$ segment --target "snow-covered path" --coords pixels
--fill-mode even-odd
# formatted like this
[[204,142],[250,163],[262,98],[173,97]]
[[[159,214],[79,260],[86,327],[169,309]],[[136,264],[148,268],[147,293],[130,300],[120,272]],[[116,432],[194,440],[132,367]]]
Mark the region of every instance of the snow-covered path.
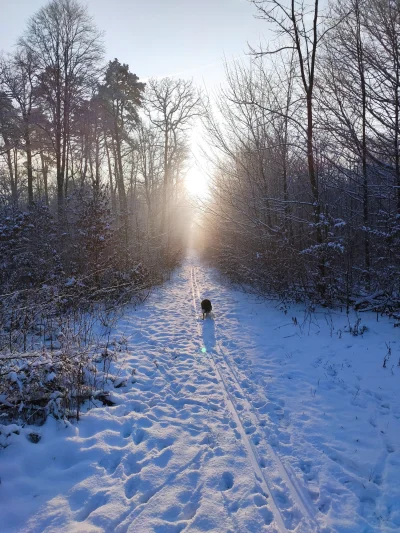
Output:
[[[50,420],[41,430],[42,439],[35,445],[20,437],[0,454],[0,530],[6,532],[112,532],[120,533],[235,532],[358,533],[400,531],[400,377],[398,333],[388,321],[375,322],[375,316],[361,317],[369,330],[358,338],[345,331],[347,315],[324,312],[308,315],[300,306],[287,308],[234,291],[221,282],[214,271],[201,265],[193,254],[168,283],[156,290],[141,308],[128,311],[118,324],[117,335],[127,347],[114,368],[124,385],[113,392],[116,406],[92,409],[77,426],[55,429],[56,423]],[[201,320],[200,299],[209,296],[215,311],[214,319]],[[390,364],[381,368],[388,344],[391,349]]]

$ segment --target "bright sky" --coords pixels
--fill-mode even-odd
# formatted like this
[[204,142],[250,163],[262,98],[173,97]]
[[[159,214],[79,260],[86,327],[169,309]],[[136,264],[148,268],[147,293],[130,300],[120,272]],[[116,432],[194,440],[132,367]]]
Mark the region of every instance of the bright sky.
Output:
[[[247,51],[247,42],[257,45],[267,34],[266,23],[254,18],[255,8],[248,0],[89,0],[85,2],[98,28],[105,31],[106,59],[118,58],[121,62],[129,64],[131,70],[141,78],[171,76],[194,79],[199,86],[206,86],[208,92],[215,90],[224,80],[223,62],[225,57],[227,61],[244,56]],[[7,52],[11,50],[17,39],[23,32],[28,18],[48,2],[44,0],[0,0],[0,50]],[[204,192],[205,183],[201,176],[201,171],[193,166],[189,176],[189,185],[193,192]]]
[[[247,41],[257,43],[266,29],[266,23],[254,18],[255,7],[247,0],[89,0],[85,2],[99,29],[105,31],[105,42],[107,58],[112,60],[116,57],[122,62],[129,64],[131,70],[141,78],[156,76],[178,75],[182,77],[192,77],[200,83],[203,77],[208,86],[218,84],[223,78],[222,60],[224,55],[229,59],[244,54],[247,49]],[[42,0],[0,0],[0,50],[9,51],[26,26],[27,19],[48,2]]]

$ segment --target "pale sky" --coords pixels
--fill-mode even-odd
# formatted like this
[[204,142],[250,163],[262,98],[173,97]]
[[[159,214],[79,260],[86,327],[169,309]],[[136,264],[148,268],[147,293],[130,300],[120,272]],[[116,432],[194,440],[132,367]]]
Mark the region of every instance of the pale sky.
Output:
[[[224,58],[229,62],[237,58],[244,58],[248,50],[247,42],[255,46],[269,35],[266,22],[254,18],[255,8],[248,0],[89,0],[83,1],[99,30],[105,32],[104,41],[107,61],[116,58],[121,62],[129,64],[130,70],[138,75],[144,81],[150,77],[178,76],[184,78],[193,78],[196,84],[212,95],[224,81]],[[47,4],[47,0],[0,0],[0,51],[10,52],[25,28],[27,20],[43,6]],[[207,188],[207,176],[199,154],[202,143],[202,132],[197,126],[192,133],[192,157],[187,178],[189,189],[195,194],[204,194]]]
[[[267,34],[266,23],[254,18],[255,8],[248,0],[89,0],[81,3],[86,4],[98,28],[105,31],[106,59],[118,58],[121,62],[128,63],[131,71],[135,72],[140,78],[159,77],[170,75],[192,78],[199,83],[205,82],[210,90],[223,81],[223,57],[229,60],[247,53],[247,41],[256,44]],[[10,51],[25,27],[27,19],[48,2],[42,0],[0,0],[0,50]]]

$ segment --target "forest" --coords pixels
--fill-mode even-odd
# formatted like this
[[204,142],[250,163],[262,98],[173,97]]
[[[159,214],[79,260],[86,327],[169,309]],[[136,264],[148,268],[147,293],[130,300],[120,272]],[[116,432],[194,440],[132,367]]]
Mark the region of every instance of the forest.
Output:
[[400,0],[134,0],[36,0],[0,1],[0,71],[0,533],[394,533],[400,530]]
[[227,83],[215,105],[217,110],[208,114],[206,125],[215,171],[211,184],[207,237],[212,256],[224,273],[245,286],[252,286],[263,294],[274,294],[283,299],[302,301],[309,300],[325,305],[340,305],[392,313],[399,307],[400,271],[400,161],[399,131],[400,49],[399,44],[400,14],[399,3],[386,0],[336,0],[322,13],[317,1],[307,5],[293,2],[290,7],[279,1],[252,0],[256,13],[276,35],[277,40],[250,49],[251,64],[236,63],[226,67]]
[[[45,416],[48,411],[78,413],[82,402],[100,392],[110,362],[118,349],[104,341],[124,303],[144,301],[152,287],[166,279],[184,256],[191,224],[196,224],[203,257],[234,282],[251,291],[287,302],[293,301],[347,309],[370,310],[397,317],[400,300],[400,32],[399,3],[386,0],[337,0],[322,11],[317,0],[311,5],[293,2],[289,7],[277,1],[251,0],[253,11],[276,36],[265,45],[250,43],[246,61],[226,62],[226,82],[216,96],[205,93],[189,79],[172,77],[143,80],[121,58],[106,62],[102,33],[97,29],[87,8],[76,0],[51,0],[30,19],[12,53],[2,53],[0,64],[0,350],[3,354],[0,394],[12,388],[14,396],[2,406],[14,415]],[[185,187],[184,178],[191,155],[190,129],[202,126],[204,160],[211,166],[208,198],[192,202]],[[94,339],[99,339],[99,328],[103,331],[101,354],[95,355],[104,367],[100,378],[92,365]]]
[[[102,37],[86,8],[75,0],[53,0],[30,19],[12,54],[2,54],[0,65],[0,351],[11,355],[2,361],[2,389],[6,390],[15,378],[9,366],[20,375],[25,368],[24,388],[38,405],[37,369],[52,375],[57,366],[63,388],[67,389],[80,380],[90,357],[87,347],[95,336],[95,323],[107,329],[124,303],[144,300],[152,286],[164,280],[181,258],[189,212],[183,180],[183,170],[189,154],[187,131],[192,121],[201,111],[200,93],[190,80],[168,78],[151,79],[144,83],[122,62],[116,59],[105,64]],[[88,391],[75,392],[72,396],[87,399]],[[40,353],[44,345],[50,352]],[[21,390],[16,386],[16,395],[21,396]],[[48,410],[47,395],[43,402]],[[60,388],[52,381],[52,389]]]

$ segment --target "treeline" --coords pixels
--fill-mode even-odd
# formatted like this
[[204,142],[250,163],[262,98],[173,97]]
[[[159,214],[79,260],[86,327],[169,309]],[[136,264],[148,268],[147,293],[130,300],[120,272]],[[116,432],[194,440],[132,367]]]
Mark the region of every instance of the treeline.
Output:
[[214,114],[209,114],[205,122],[212,145],[216,171],[212,186],[212,197],[205,220],[211,240],[209,253],[225,272],[236,281],[285,298],[318,302],[329,305],[338,303],[392,312],[400,304],[400,3],[389,0],[335,0],[327,11],[321,12],[317,0],[311,3],[252,0],[256,13],[277,36],[266,48],[251,49],[251,66],[237,63],[227,67],[227,88],[222,91]]
[[138,264],[150,276],[157,278],[176,264],[184,237],[183,230],[185,218],[183,176],[188,155],[187,130],[192,120],[200,111],[200,96],[190,81],[166,78],[142,83],[129,67],[116,59],[105,65],[102,38],[86,9],[75,0],[53,0],[31,18],[13,53],[0,59],[0,241],[1,247],[0,294],[41,287],[43,283],[66,282],[85,277],[87,286],[97,290],[125,285],[136,280]]
[[[0,354],[0,393],[7,401],[1,402],[0,409],[29,417],[33,408],[45,414],[57,404],[59,412],[79,412],[80,405],[96,389],[95,368],[92,363],[94,331],[104,330],[107,340],[114,311],[124,302],[145,298],[149,288],[163,279],[178,262],[185,243],[189,217],[183,180],[189,152],[188,129],[201,110],[200,96],[191,81],[172,78],[152,79],[144,83],[118,58],[105,64],[102,38],[86,8],[76,0],[52,0],[30,19],[12,54],[0,56]],[[103,349],[107,361],[110,348]]]

